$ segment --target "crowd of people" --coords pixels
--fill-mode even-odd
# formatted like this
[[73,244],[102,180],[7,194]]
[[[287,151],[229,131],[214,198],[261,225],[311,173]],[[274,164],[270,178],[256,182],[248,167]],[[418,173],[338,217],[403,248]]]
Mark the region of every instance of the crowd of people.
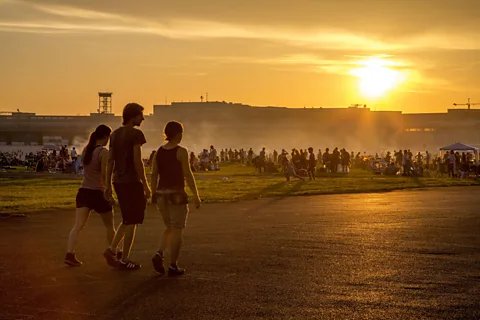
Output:
[[[419,151],[416,155],[410,149],[389,151],[380,154],[368,155],[364,152],[349,152],[344,148],[335,147],[332,152],[328,147],[323,152],[320,148],[316,153],[312,148],[299,149],[293,148],[290,153],[283,149],[279,153],[276,149],[268,153],[264,147],[257,153],[252,149],[221,149],[220,153],[212,144],[209,149],[203,149],[200,153],[190,152],[189,157],[190,168],[193,172],[206,171],[219,171],[222,163],[235,163],[252,166],[260,173],[264,172],[273,173],[282,171],[291,176],[314,179],[316,173],[348,173],[353,167],[387,175],[424,176],[426,172],[436,172],[436,175],[447,175],[451,177],[463,177],[473,172],[478,176],[480,169],[472,152],[461,152],[449,151],[442,155],[433,155],[427,151],[423,154]],[[79,156],[74,146],[70,152],[67,146],[62,146],[60,150],[44,150],[36,152],[25,153],[21,151],[7,152],[0,152],[0,168],[24,167],[37,172],[58,172],[71,173],[81,170],[81,164],[76,163]],[[151,166],[155,152],[153,150],[148,160],[144,160],[146,165]]]
[[11,169],[15,167],[24,167],[31,171],[42,172],[75,172],[75,166],[78,156],[74,146],[70,152],[66,145],[60,148],[60,150],[43,150],[35,152],[31,152],[25,153],[21,151],[3,152],[0,151],[0,168],[7,169]]
[[238,150],[238,149],[233,150],[231,149],[222,149],[219,153],[212,144],[209,149],[205,149],[197,155],[193,152],[190,153],[190,164],[192,171],[216,171],[220,170],[220,163],[231,162],[231,163],[248,164],[252,162],[253,154],[253,150],[251,149],[247,152],[243,149]]
[[353,168],[368,170],[378,174],[412,176],[423,176],[427,173],[435,172],[439,175],[447,174],[451,177],[463,177],[473,170],[477,175],[477,164],[474,158],[474,154],[470,152],[456,152],[452,151],[445,153],[442,158],[438,155],[432,155],[428,150],[423,154],[419,151],[416,155],[410,149],[389,151],[369,156],[366,152],[349,152],[344,148],[335,147],[332,152],[328,147],[323,152],[320,148],[316,153],[312,147],[303,149],[292,149],[290,153],[283,149],[279,153],[276,149],[268,153],[264,147],[257,153],[251,148],[247,151],[243,149],[222,149],[218,154],[213,145],[209,150],[205,149],[197,155],[193,152],[190,153],[190,166],[193,171],[219,171],[222,163],[235,163],[253,166],[258,173],[266,172],[271,173],[282,171],[286,173],[288,181],[291,176],[303,178],[315,179],[315,173],[348,173]]

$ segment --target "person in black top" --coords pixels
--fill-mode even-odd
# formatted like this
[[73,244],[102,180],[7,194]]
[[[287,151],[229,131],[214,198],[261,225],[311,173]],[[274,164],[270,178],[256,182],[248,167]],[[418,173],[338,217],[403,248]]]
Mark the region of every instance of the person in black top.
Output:
[[188,205],[188,196],[185,191],[185,179],[194,197],[195,207],[199,210],[201,202],[198,192],[193,174],[190,167],[187,149],[179,145],[183,136],[183,126],[180,122],[170,121],[165,127],[164,132],[167,143],[161,146],[156,153],[154,157],[152,176],[152,191],[153,195],[152,202],[156,203],[158,209],[162,216],[166,228],[161,236],[160,247],[158,251],[152,259],[154,268],[159,274],[165,274],[164,264],[163,266],[165,252],[168,246],[170,249],[170,265],[168,271],[168,276],[176,276],[183,275],[185,270],[178,267],[177,263],[182,243],[182,234],[185,227],[189,210]]
[[332,154],[331,169],[331,170],[333,173],[337,173],[338,171],[338,164],[340,164],[340,153],[338,150],[338,148],[335,148]]
[[308,165],[308,173],[310,180],[315,180],[316,162],[315,156],[313,152],[313,148],[311,147],[309,148],[308,149],[309,154]]

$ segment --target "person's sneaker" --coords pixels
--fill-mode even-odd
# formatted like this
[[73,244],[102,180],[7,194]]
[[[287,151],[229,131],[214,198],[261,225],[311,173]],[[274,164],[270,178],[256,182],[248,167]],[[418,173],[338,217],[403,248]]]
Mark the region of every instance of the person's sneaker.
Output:
[[177,266],[170,266],[168,270],[168,276],[170,277],[181,276],[185,274],[185,269],[182,269]]
[[118,259],[117,261],[116,254],[109,248],[107,248],[104,253],[103,255],[108,265],[115,268],[118,267]]
[[119,261],[121,260],[123,256],[123,252],[121,251],[117,251],[116,256],[118,261]]
[[75,253],[67,253],[64,260],[65,264],[69,265],[70,266],[81,266],[83,263],[80,261],[76,259]]
[[160,253],[156,253],[154,257],[152,258],[153,266],[156,272],[157,272],[163,275],[164,273],[165,275],[165,269],[163,264],[164,262],[164,258]]
[[118,265],[119,270],[126,271],[139,270],[141,267],[141,265],[131,261],[123,262],[125,261],[120,261],[119,260]]

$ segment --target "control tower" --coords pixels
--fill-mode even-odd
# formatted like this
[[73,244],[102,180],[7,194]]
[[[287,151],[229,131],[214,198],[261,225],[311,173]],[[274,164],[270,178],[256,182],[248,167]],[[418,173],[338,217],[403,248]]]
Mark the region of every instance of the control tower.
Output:
[[112,93],[110,92],[100,92],[98,93],[99,97],[99,106],[97,110],[99,114],[113,114],[112,111]]

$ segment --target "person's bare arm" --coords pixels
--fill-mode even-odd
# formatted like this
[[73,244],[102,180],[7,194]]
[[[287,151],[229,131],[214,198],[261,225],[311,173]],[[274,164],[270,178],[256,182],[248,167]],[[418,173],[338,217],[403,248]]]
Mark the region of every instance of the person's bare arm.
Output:
[[[105,189],[104,196],[108,201],[112,201],[113,197],[112,192],[112,175],[115,163],[113,155],[113,146],[110,146],[109,153],[108,153],[105,183]],[[102,158],[102,165],[103,163],[103,156]],[[103,165],[102,168],[103,170]]]
[[108,157],[107,167],[106,176],[106,187],[111,189],[112,185],[112,176],[115,162],[114,160],[113,151],[113,147],[110,147]]
[[147,199],[150,198],[151,192],[146,177],[144,165],[142,160],[141,151],[141,146],[140,144],[136,144],[133,148],[134,162],[135,169],[142,183],[144,188],[145,196]]
[[107,174],[108,168],[109,154],[110,153],[105,150],[103,150],[101,154],[101,177],[102,181],[107,181]]
[[194,198],[196,206],[198,209],[200,206],[200,199],[197,188],[195,180],[189,163],[188,154],[187,150],[182,147],[178,149],[177,157],[178,159],[181,163],[185,179],[191,191],[194,195]]
[[151,182],[152,194],[155,194],[157,188],[159,175],[158,170],[156,159],[157,155],[157,153],[155,153],[152,162],[152,175]]

